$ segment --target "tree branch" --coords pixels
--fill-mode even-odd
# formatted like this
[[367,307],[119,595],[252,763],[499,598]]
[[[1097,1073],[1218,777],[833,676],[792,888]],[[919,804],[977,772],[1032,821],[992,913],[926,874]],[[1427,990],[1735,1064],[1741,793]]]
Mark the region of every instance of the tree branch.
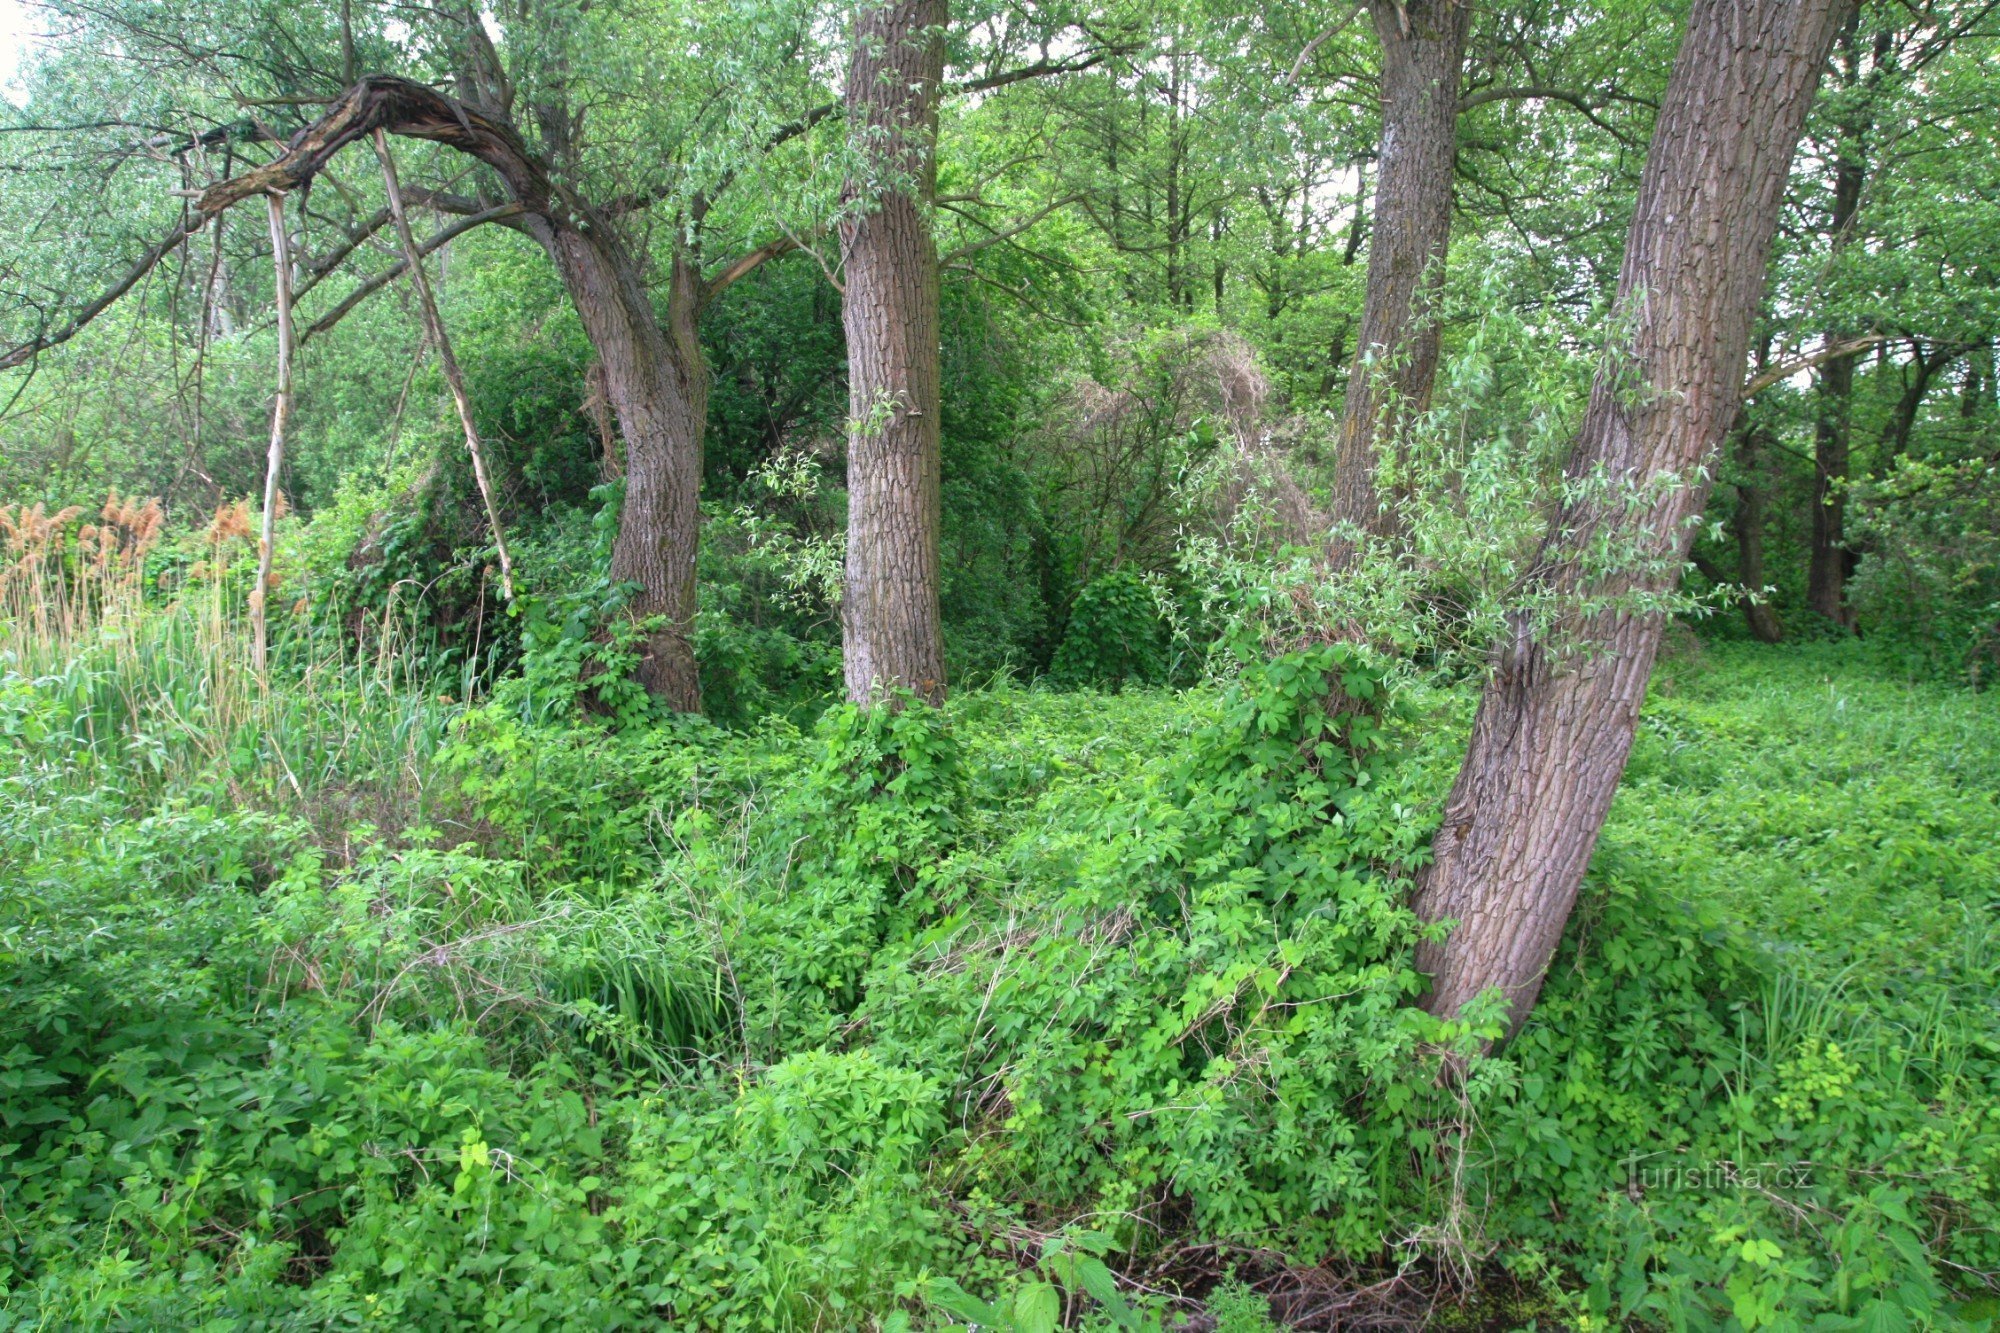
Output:
[[1583,94],[1560,88],[1538,85],[1484,88],[1466,95],[1459,102],[1459,115],[1480,106],[1495,102],[1513,100],[1543,100],[1560,102],[1574,108],[1593,124],[1622,142],[1630,144],[1634,141],[1619,129],[1600,117],[1601,101],[1594,102]]
[[1750,378],[1743,387],[1741,397],[1745,400],[1803,371],[1812,369],[1830,360],[1855,353],[1890,340],[1892,335],[1876,333],[1827,345],[1812,353],[1788,360],[1765,370]]
[[[1132,48],[1110,47],[1075,60],[1045,60],[1032,65],[947,86],[941,91],[944,96],[983,92],[1036,78],[1086,70]],[[763,141],[762,151],[767,153],[806,133],[844,109],[844,99],[819,105],[775,130]],[[613,216],[645,208],[655,201],[651,194],[623,197],[606,206],[607,214]],[[697,213],[705,211],[707,202],[721,195],[736,179],[738,173],[731,171],[706,192],[696,209]]]
[[[351,293],[313,324],[299,334],[298,343],[302,346],[314,336],[329,331],[365,299],[406,272],[409,265],[405,257],[365,279]],[[428,255],[462,234],[488,222],[505,222],[523,215],[526,211],[521,204],[510,202],[461,219],[442,229],[418,247],[420,255]]]
[[130,290],[165,256],[178,248],[194,228],[207,219],[199,218],[192,224],[184,220],[158,243],[148,249],[114,284],[58,330],[43,333],[0,354],[0,370],[12,369],[32,360],[42,352],[69,341]]
[[1081,58],[1068,60],[1046,60],[1012,70],[947,86],[942,91],[943,95],[950,96],[988,91],[1013,84],[1038,78],[1083,71],[1096,67],[1114,56],[1128,53],[1137,48],[1127,46],[1114,46],[1101,49]]
[[[560,215],[567,225],[577,225],[589,210],[554,183],[512,129],[427,86],[399,77],[376,75],[362,79],[339,98],[322,118],[293,135],[284,152],[271,162],[206,188],[194,201],[191,214],[140,257],[114,284],[64,325],[0,353],[0,371],[16,367],[75,336],[125,294],[193,232],[234,204],[258,195],[288,192],[310,182],[342,147],[381,128],[390,133],[442,143],[493,167],[505,182],[515,202],[479,210],[431,240],[430,249],[477,225],[535,214]],[[360,289],[300,336],[299,342],[332,326],[360,300],[402,271],[399,265],[364,282]]]
[[1301,51],[1283,82],[1286,87],[1296,87],[1300,76],[1310,59],[1320,46],[1343,30],[1360,12],[1363,7],[1362,0],[1358,0],[1341,17],[1309,41]]
[[1003,242],[1029,229],[1057,210],[1079,200],[1082,196],[1073,194],[1053,201],[1043,208],[1008,227],[979,240],[959,247],[941,257],[940,265],[947,265],[960,261],[992,245]]
[[730,286],[771,260],[801,248],[797,241],[788,235],[749,252],[740,257],[703,285],[702,301],[704,305],[712,301]]
[[368,76],[343,95],[323,117],[293,136],[285,152],[272,162],[204,190],[194,206],[205,218],[256,194],[287,191],[308,183],[340,149],[380,127],[390,133],[442,143],[486,163],[497,171],[524,210],[543,213],[559,208],[575,214],[582,210],[556,187],[511,126],[498,122],[425,85],[392,76]]

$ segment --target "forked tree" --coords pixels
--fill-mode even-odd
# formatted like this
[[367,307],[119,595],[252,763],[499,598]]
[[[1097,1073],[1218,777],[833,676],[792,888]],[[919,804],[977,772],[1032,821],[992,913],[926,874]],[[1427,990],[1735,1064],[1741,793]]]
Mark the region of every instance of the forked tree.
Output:
[[[380,132],[442,144],[492,167],[508,197],[502,204],[426,191],[427,204],[463,216],[439,240],[484,222],[510,226],[535,240],[550,258],[601,365],[603,390],[615,415],[625,450],[626,498],[611,559],[611,578],[638,587],[627,612],[647,626],[636,676],[651,692],[680,712],[700,709],[700,690],[691,636],[696,604],[695,565],[708,374],[697,333],[701,310],[714,296],[768,259],[794,248],[789,240],[757,248],[703,277],[691,245],[678,239],[666,266],[664,316],[656,309],[643,252],[626,238],[620,219],[648,205],[645,199],[593,200],[526,141],[514,123],[514,89],[499,71],[498,56],[475,34],[456,98],[410,79],[379,74],[358,79],[321,117],[291,137],[272,161],[209,186],[193,203],[187,220],[149,250],[113,285],[64,326],[0,354],[0,369],[20,364],[71,337],[126,293],[186,237],[239,202],[301,190],[319,176],[345,146]],[[537,120],[558,131],[573,118],[561,105],[528,107]],[[305,335],[324,327],[381,284],[371,280]],[[385,208],[340,253],[350,252],[392,218]],[[773,144],[826,118],[829,106],[780,131]],[[407,259],[386,272],[385,279],[405,270]]]
[[1695,0],[1656,125],[1622,262],[1613,327],[1630,330],[1626,344],[1598,375],[1567,469],[1569,496],[1529,578],[1554,614],[1516,613],[1496,658],[1414,905],[1424,921],[1456,921],[1442,942],[1419,949],[1418,964],[1431,977],[1427,1007],[1446,1016],[1491,990],[1503,996],[1515,1030],[1534,1004],[1626,763],[1664,622],[1654,597],[1675,587],[1710,487],[1707,470],[1739,411],[1748,342],[1791,164],[1823,67],[1851,0]]
[[842,616],[845,684],[848,699],[866,705],[904,688],[933,703],[943,700],[945,685],[940,605],[941,476],[939,263],[931,228],[946,0],[869,0],[857,14],[847,86],[852,144],[859,171],[847,190],[850,213],[841,230],[845,269],[843,308],[849,367],[848,545]]

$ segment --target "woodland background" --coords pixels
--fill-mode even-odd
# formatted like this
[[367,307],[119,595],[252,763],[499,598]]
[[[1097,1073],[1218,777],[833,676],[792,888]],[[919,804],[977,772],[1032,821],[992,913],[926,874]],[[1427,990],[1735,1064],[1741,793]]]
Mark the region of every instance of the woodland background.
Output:
[[[1327,4],[825,5],[796,0],[514,0],[482,9],[348,0],[58,0],[29,5],[0,133],[0,1323],[8,1327],[1478,1327],[1987,1328],[2000,1277],[2000,520],[1999,7],[1979,0]],[[1547,874],[1513,904],[1548,940],[1512,974],[1437,929],[1461,814],[1493,704],[1533,640],[1523,691],[1637,662],[1628,703],[1537,761],[1580,778],[1547,833],[1525,799],[1477,806]],[[1707,292],[1749,332],[1725,375],[1645,397],[1664,333],[1628,280],[1680,142],[1763,160],[1782,197],[1715,220]],[[1689,93],[1704,31],[1717,89],[1803,68],[1799,141]],[[1604,419],[1665,422],[1692,452],[1603,482],[1586,464]],[[391,153],[444,338],[411,280],[377,151]],[[267,470],[280,360],[290,363],[281,466]],[[900,51],[935,65],[904,82],[857,72]]]

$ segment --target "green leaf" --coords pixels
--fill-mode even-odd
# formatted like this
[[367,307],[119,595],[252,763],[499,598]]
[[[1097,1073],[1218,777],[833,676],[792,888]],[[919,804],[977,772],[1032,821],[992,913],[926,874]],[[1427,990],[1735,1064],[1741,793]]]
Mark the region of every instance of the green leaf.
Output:
[[1014,1325],[1016,1333],[1055,1333],[1060,1326],[1061,1310],[1061,1298],[1056,1286],[1047,1282],[1035,1282],[1024,1286],[1017,1292],[1014,1302]]
[[925,1299],[932,1305],[968,1322],[990,1328],[1000,1328],[1006,1321],[1005,1316],[995,1307],[971,1295],[950,1278],[938,1277],[931,1279],[925,1292]]
[[1131,1329],[1139,1327],[1140,1322],[1136,1314],[1117,1289],[1115,1277],[1103,1261],[1094,1257],[1082,1257],[1076,1265],[1076,1275],[1079,1283],[1087,1293],[1103,1307],[1110,1318],[1122,1328]]

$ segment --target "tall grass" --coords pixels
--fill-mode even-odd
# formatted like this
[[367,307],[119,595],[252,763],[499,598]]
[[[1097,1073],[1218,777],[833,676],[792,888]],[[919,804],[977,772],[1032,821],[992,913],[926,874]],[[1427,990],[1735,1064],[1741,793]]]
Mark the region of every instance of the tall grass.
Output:
[[727,1009],[710,942],[679,907],[635,884],[609,900],[490,845],[442,751],[476,684],[468,665],[453,682],[440,681],[421,650],[411,611],[333,616],[314,608],[311,588],[289,588],[274,602],[269,672],[254,670],[246,595],[254,542],[247,503],[224,504],[202,528],[168,534],[159,502],[111,498],[100,511],[0,508],[7,560],[0,570],[0,734],[28,729],[20,776],[46,816],[28,839],[57,863],[91,840],[86,823],[114,840],[165,811],[274,814],[319,846],[333,874],[324,883],[360,906],[352,913],[330,907],[313,930],[278,943],[259,991],[267,1003],[306,993],[346,999],[365,1028],[388,1016],[470,1022],[506,1046],[539,1051],[578,1037],[624,1066],[667,1073],[712,1038]]
[[60,700],[70,735],[47,738],[49,755],[78,783],[115,791],[136,811],[174,796],[239,808],[276,809],[301,814],[329,833],[357,821],[401,827],[430,816],[430,762],[457,708],[423,669],[406,627],[387,615],[346,625],[314,611],[310,595],[298,595],[284,618],[268,676],[252,668],[241,564],[252,537],[246,503],[224,504],[207,525],[167,549],[161,505],[113,494],[92,522],[78,507],[49,513],[41,506],[0,509],[7,559],[0,571],[0,674],[33,682],[40,693]]

